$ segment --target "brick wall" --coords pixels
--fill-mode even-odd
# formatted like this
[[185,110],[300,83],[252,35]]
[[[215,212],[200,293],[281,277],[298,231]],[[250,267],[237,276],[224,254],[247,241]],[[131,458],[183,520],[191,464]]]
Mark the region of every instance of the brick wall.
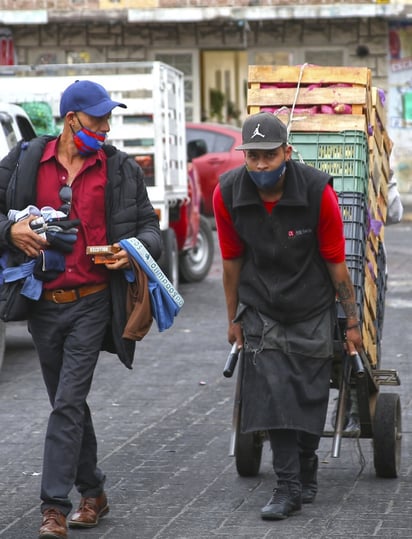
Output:
[[[212,48],[247,50],[251,48],[318,47],[344,47],[347,51],[349,65],[370,67],[373,74],[374,84],[386,88],[387,69],[387,22],[381,19],[355,19],[332,21],[324,20],[302,20],[251,22],[247,31],[230,22],[187,24],[130,24],[118,22],[111,24],[103,22],[87,22],[55,23],[37,26],[16,26],[12,28],[19,64],[66,63],[70,55],[83,55],[83,60],[91,62],[144,60],[149,59],[149,53],[155,49],[174,49],[183,48],[197,50]],[[356,54],[358,45],[367,45],[370,54],[362,58]]]
[[[122,21],[114,16],[109,22],[108,18],[87,18],[86,14],[82,20],[64,20],[43,25],[17,25],[11,26],[19,64],[38,64],[80,62],[142,61],[152,59],[151,53],[157,50],[175,50],[181,49],[199,51],[210,49],[235,50],[262,50],[298,48],[302,50],[321,48],[325,50],[340,47],[346,51],[346,65],[365,66],[371,68],[373,84],[388,91],[388,20],[381,18],[283,20],[250,21],[246,29],[231,21],[214,21],[185,24],[181,23],[127,23],[125,16]],[[51,9],[65,9],[68,5],[73,9],[95,9],[100,0],[0,0],[0,8],[16,8],[47,7]],[[164,5],[212,5],[211,1],[193,0],[157,0]],[[258,5],[269,5],[292,4],[292,2],[271,0],[261,0]],[[359,55],[358,46],[367,46],[367,56]],[[119,0],[119,4],[132,6],[132,0]],[[249,4],[258,4],[249,0]]]

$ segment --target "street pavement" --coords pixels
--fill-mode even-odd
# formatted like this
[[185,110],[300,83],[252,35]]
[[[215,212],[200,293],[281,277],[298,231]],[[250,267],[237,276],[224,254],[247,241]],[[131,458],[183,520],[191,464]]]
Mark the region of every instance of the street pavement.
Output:
[[[275,484],[269,447],[265,442],[260,470],[256,477],[242,478],[237,474],[234,459],[228,456],[235,378],[223,378],[222,371],[229,349],[226,339],[226,321],[219,254],[206,281],[179,287],[186,303],[172,328],[160,334],[155,326],[137,346],[134,368],[130,372],[111,354],[102,354],[97,368],[90,399],[98,439],[100,464],[107,475],[106,487],[111,511],[95,529],[69,531],[69,539],[253,539],[412,538],[411,364],[412,332],[412,279],[410,266],[412,251],[412,223],[406,222],[385,229],[389,274],[382,345],[382,368],[398,370],[401,386],[380,389],[400,394],[403,424],[402,459],[399,477],[395,479],[377,478],[374,469],[372,439],[343,439],[339,458],[331,457],[332,439],[323,437],[320,445],[319,492],[314,505],[305,505],[301,513],[283,521],[269,522],[260,520],[260,509],[267,501]],[[0,379],[0,539],[36,539],[40,523],[39,500],[43,440],[49,409],[35,353],[24,327],[18,324],[9,326],[7,354]],[[73,504],[77,504],[79,496],[73,491]],[[330,408],[337,393],[331,392]]]

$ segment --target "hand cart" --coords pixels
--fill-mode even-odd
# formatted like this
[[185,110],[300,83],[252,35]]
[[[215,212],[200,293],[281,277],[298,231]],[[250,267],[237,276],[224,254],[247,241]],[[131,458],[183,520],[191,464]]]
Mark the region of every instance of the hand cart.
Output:
[[[332,376],[331,387],[339,390],[334,431],[324,431],[323,437],[332,437],[332,457],[339,457],[342,439],[348,437],[371,438],[373,442],[374,464],[376,475],[383,478],[396,478],[399,473],[401,457],[401,407],[399,394],[379,391],[381,386],[400,385],[400,381],[396,370],[372,368],[364,353],[353,355],[347,354],[341,341],[335,341],[334,368],[335,376]],[[237,471],[240,476],[247,477],[256,476],[259,472],[264,441],[268,439],[266,432],[262,431],[245,433],[240,432],[241,402],[241,389],[244,355],[242,350],[238,351],[233,347],[225,366],[224,373],[226,377],[232,376],[237,361],[238,367],[229,454],[235,457]],[[348,394],[350,390],[356,390],[358,404],[359,424],[359,432],[345,432],[344,425]]]
[[[386,284],[386,262],[384,244],[384,227],[387,211],[387,192],[390,173],[389,157],[392,150],[392,143],[385,128],[386,114],[381,93],[371,82],[371,71],[367,68],[314,66],[305,64],[301,66],[249,66],[248,85],[248,114],[271,109],[289,128],[289,141],[300,160],[331,175],[342,213],[346,243],[346,259],[355,289],[361,322],[363,341],[363,353],[353,357],[347,355],[338,334],[343,334],[343,318],[338,315],[337,334],[331,387],[338,389],[338,403],[334,430],[323,434],[333,438],[332,457],[339,457],[342,438],[355,436],[353,432],[345,432],[344,425],[349,392],[357,395],[359,418],[359,430],[357,434],[360,438],[373,438],[374,464],[377,476],[392,478],[398,476],[401,456],[401,408],[399,395],[380,391],[382,386],[400,385],[397,371],[381,369],[380,364],[382,327]],[[240,352],[235,396],[230,454],[235,456],[238,473],[242,476],[255,476],[259,471],[263,444],[267,437],[265,432],[241,433],[239,428],[241,411],[241,388],[243,356]],[[340,86],[339,103],[349,105],[350,114],[322,114],[322,106],[336,102],[336,84]],[[307,107],[318,106],[313,114],[307,115]],[[295,105],[303,107],[303,111],[295,110]],[[355,100],[355,92],[362,93]]]

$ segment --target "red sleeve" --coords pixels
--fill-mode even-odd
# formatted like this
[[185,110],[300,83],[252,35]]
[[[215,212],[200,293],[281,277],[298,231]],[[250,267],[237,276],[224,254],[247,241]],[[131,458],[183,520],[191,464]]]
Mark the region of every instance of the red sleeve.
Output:
[[327,185],[322,195],[320,215],[318,230],[318,236],[320,255],[327,261],[333,263],[339,263],[345,261],[345,241],[342,217],[336,193],[330,185]]
[[244,245],[233,225],[230,214],[225,205],[221,193],[219,184],[216,185],[213,196],[213,205],[218,239],[223,260],[224,259],[234,259],[242,256],[244,251]]

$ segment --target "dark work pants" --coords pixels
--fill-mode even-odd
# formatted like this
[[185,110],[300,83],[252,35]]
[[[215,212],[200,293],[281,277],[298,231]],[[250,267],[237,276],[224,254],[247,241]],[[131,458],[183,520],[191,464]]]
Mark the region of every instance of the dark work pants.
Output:
[[270,443],[272,451],[273,467],[277,477],[279,485],[286,484],[290,487],[292,491],[301,491],[300,476],[300,462],[302,458],[309,458],[313,456],[319,445],[320,440],[320,436],[301,431],[286,429],[274,429],[268,431]]
[[39,356],[43,377],[52,407],[52,411],[49,418],[45,441],[41,490],[42,510],[53,506],[67,515],[73,507],[68,496],[74,485],[82,495],[88,497],[96,497],[102,492],[105,476],[97,466],[97,444],[90,411],[86,401],[92,382],[93,375],[104,335],[110,317],[109,294],[108,289],[80,299],[74,303],[56,304],[50,301],[40,300],[36,305],[29,321],[29,329]]

